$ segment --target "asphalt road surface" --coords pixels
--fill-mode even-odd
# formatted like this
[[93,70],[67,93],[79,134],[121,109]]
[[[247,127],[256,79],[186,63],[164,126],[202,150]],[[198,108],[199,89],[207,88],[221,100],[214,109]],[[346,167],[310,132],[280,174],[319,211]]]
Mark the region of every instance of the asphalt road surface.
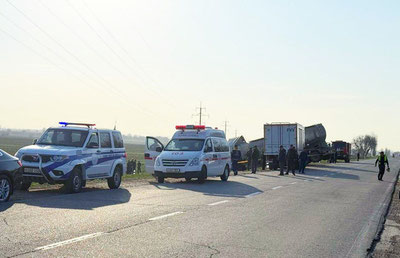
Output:
[[308,168],[305,175],[279,177],[277,172],[264,172],[231,176],[227,183],[216,178],[210,179],[203,184],[179,182],[161,184],[125,185],[118,190],[90,189],[78,194],[68,195],[52,190],[41,190],[23,194],[18,192],[11,203],[0,204],[0,257],[46,257],[50,256],[65,257],[106,257],[265,257],[364,257],[376,232],[380,216],[386,208],[392,186],[400,166],[400,161],[391,159],[392,172],[385,174],[383,183],[377,180],[377,171],[372,160],[330,165],[313,165]]

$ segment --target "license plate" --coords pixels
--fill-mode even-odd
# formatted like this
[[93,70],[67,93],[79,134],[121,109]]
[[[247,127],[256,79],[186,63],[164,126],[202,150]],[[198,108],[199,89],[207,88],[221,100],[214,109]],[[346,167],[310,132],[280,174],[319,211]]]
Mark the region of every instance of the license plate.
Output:
[[178,168],[167,168],[166,171],[169,172],[180,172],[180,169]]
[[24,172],[29,173],[37,174],[41,174],[40,170],[37,168],[24,168]]

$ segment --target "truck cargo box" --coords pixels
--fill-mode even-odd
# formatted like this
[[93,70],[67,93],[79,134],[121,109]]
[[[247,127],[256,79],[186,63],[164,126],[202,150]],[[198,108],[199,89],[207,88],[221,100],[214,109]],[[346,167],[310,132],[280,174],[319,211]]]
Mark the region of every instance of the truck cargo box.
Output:
[[303,126],[297,123],[273,123],[269,124],[264,124],[264,155],[271,156],[277,156],[279,153],[279,149],[281,145],[287,150],[289,149],[290,145],[294,145],[299,153],[303,150],[305,143],[305,131]]

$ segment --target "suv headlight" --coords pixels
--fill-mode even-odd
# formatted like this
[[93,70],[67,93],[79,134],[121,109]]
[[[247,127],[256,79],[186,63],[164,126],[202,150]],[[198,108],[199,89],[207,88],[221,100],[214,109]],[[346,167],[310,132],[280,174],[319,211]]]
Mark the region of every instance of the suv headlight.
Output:
[[68,156],[62,155],[55,155],[53,156],[49,159],[53,162],[60,162],[68,158]]
[[156,166],[161,166],[160,158],[158,156],[156,159]]
[[199,159],[200,158],[196,158],[192,159],[192,160],[189,165],[190,166],[198,166],[200,162]]

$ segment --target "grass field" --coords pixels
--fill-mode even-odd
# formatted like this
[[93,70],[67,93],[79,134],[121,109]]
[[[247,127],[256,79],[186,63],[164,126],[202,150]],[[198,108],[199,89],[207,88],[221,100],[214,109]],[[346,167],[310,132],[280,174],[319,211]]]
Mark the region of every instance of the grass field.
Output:
[[[21,148],[28,145],[32,145],[33,139],[23,138],[16,138],[0,137],[0,149],[1,149],[13,155]],[[127,152],[128,160],[135,159],[143,164],[142,165],[142,169],[143,173],[145,171],[144,160],[144,145],[134,144],[125,144],[126,152]],[[129,178],[140,178],[147,177],[147,174],[145,174],[141,176],[137,175],[128,175]]]

